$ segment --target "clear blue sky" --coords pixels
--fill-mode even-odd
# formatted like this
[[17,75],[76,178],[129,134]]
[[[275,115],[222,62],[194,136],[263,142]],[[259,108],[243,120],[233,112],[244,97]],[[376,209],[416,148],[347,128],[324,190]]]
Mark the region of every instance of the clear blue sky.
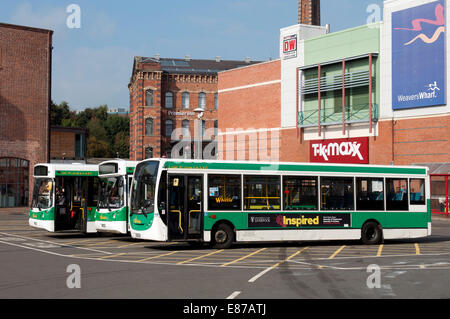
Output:
[[[55,102],[67,101],[73,110],[106,104],[110,107],[129,107],[129,98],[127,86],[130,78],[134,56],[154,56],[157,52],[163,57],[183,58],[188,54],[193,58],[215,59],[217,55],[224,59],[244,60],[248,55],[253,60],[266,60],[279,57],[279,28],[297,24],[298,0],[141,0],[122,1],[92,0],[0,0],[0,22],[44,28],[54,30],[53,73],[52,97]],[[370,14],[366,10],[371,3],[382,7],[382,0],[322,0],[322,24],[330,23],[332,32],[365,24]],[[65,23],[70,14],[65,11],[72,2],[81,8],[81,29],[69,29]]]

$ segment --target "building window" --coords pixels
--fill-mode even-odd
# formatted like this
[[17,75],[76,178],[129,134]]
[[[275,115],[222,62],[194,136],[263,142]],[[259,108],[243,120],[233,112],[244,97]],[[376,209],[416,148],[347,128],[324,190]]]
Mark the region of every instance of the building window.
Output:
[[84,159],[86,156],[85,152],[86,150],[85,135],[84,133],[82,134],[75,134],[75,158],[78,159]]
[[275,210],[280,210],[281,205],[280,176],[244,176],[244,210],[266,211]]
[[146,92],[146,106],[153,106],[154,104],[154,94],[153,90],[149,89]]
[[0,158],[0,207],[23,207],[28,206],[29,180],[29,161],[16,158]]
[[218,93],[215,93],[214,96],[214,109],[217,110],[218,110]]
[[321,210],[354,210],[354,191],[353,178],[327,177],[325,178],[321,178]]
[[190,137],[190,121],[188,120],[183,120],[182,123],[182,131],[183,137]]
[[217,139],[218,136],[218,120],[215,120],[214,123],[214,134]]
[[173,121],[171,120],[166,120],[165,123],[165,133],[166,137],[171,137],[173,130]]
[[182,95],[182,108],[185,109],[189,109],[190,107],[190,93],[186,92],[183,92]]
[[206,121],[204,120],[202,120],[202,136],[205,136],[206,130]]
[[201,92],[200,94],[199,92],[198,99],[198,107],[205,110],[206,108],[206,93]]
[[148,159],[153,158],[153,148],[151,147],[146,147],[145,150],[145,159]]
[[152,118],[146,118],[145,123],[145,136],[153,136],[154,134],[154,122]]
[[167,92],[165,95],[165,107],[168,108],[173,108],[173,93],[171,92]]

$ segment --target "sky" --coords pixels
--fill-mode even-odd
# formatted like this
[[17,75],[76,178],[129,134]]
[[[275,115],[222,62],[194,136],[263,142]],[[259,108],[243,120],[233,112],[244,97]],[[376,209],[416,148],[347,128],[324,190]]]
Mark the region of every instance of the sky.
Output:
[[[243,60],[247,57],[259,61],[279,58],[279,29],[298,23],[298,0],[139,0],[121,1],[99,0],[0,0],[0,22],[48,29],[53,30],[52,100],[56,103],[67,101],[73,111],[106,104],[111,108],[129,108],[129,95],[128,86],[132,69],[134,56],[153,56],[159,53],[161,57],[182,58],[189,54],[192,59],[215,59],[218,55],[224,60]],[[382,13],[382,0],[321,0],[322,25],[330,24],[332,32],[366,24],[378,16],[376,8]],[[73,8],[72,3],[79,7],[79,16]]]

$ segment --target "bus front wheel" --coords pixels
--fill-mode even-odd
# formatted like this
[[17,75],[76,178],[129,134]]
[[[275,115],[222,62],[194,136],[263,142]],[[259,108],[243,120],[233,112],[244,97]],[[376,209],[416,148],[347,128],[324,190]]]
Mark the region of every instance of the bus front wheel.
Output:
[[214,248],[219,249],[226,249],[230,248],[234,240],[234,233],[231,227],[227,224],[221,224],[219,225],[218,225],[213,234],[213,239],[212,243]]
[[364,224],[361,231],[361,239],[363,243],[363,244],[370,245],[375,245],[381,243],[383,238],[381,226],[377,222],[371,221],[369,221]]

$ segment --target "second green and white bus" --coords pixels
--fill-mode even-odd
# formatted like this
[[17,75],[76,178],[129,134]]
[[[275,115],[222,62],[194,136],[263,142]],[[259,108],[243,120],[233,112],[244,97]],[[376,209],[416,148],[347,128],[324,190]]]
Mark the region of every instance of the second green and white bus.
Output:
[[129,227],[129,192],[133,175],[137,162],[122,160],[114,160],[104,162],[99,164],[99,175],[100,181],[99,192],[98,209],[95,218],[95,225],[98,232],[107,232],[123,234],[127,234]]
[[228,248],[235,242],[261,242],[339,240],[361,240],[366,244],[377,244],[386,239],[422,238],[431,235],[430,188],[428,167],[353,165],[298,163],[281,163],[202,161],[167,159],[151,159],[139,163],[135,170],[131,194],[130,226],[132,238],[160,241],[189,241],[210,243],[217,248]]
[[98,165],[70,164],[37,164],[34,168],[34,186],[32,204],[29,213],[29,225],[36,228],[44,229],[50,232],[66,231],[70,230],[79,231],[85,233],[96,233],[95,222],[94,217],[97,205],[98,169]]

